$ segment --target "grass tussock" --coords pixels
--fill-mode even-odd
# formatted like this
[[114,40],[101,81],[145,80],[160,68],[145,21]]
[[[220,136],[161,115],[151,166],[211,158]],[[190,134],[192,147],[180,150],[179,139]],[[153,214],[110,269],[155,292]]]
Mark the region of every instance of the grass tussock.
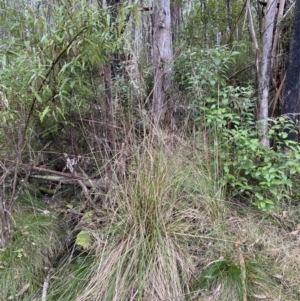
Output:
[[196,237],[200,226],[206,219],[205,215],[190,196],[187,183],[191,172],[182,159],[165,152],[161,149],[143,148],[138,151],[129,168],[128,173],[112,196],[115,200],[116,208],[108,213],[108,239],[100,253],[96,269],[85,290],[76,300],[80,301],[95,300],[184,300],[189,291],[189,282],[195,268],[189,249],[189,236]]

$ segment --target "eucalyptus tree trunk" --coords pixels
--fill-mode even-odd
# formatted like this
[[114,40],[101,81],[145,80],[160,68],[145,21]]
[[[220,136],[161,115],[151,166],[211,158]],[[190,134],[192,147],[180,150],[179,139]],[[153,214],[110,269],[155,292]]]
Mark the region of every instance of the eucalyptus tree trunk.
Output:
[[[300,1],[298,0],[295,5],[295,13],[293,26],[293,30],[290,42],[290,48],[285,86],[284,88],[283,97],[284,102],[283,103],[282,114],[291,121],[295,126],[297,117],[298,109],[299,94],[300,76],[300,61],[299,57],[300,51],[299,52],[300,46]],[[293,130],[295,129],[290,130],[289,128],[287,140],[298,141],[297,133]]]
[[167,107],[167,101],[170,94],[171,82],[172,62],[173,58],[172,45],[171,20],[170,7],[170,0],[153,0],[153,54],[154,76],[153,103],[153,117],[155,126],[160,127],[164,120]]
[[[105,127],[106,131],[107,146],[109,147],[108,154],[110,158],[114,157],[116,150],[116,138],[114,112],[114,107],[112,95],[112,69],[115,70],[113,63],[113,59],[114,53],[107,57],[105,66],[104,67],[104,75],[105,97]],[[110,0],[105,3],[110,7],[110,13],[112,25],[116,21],[120,0]],[[104,3],[99,3],[102,5]]]
[[269,94],[271,75],[271,62],[272,54],[273,40],[274,24],[277,11],[277,0],[269,0],[266,8],[265,23],[264,27],[262,51],[260,69],[258,80],[258,124],[259,136],[261,144],[266,147],[269,147],[268,128],[268,106]]

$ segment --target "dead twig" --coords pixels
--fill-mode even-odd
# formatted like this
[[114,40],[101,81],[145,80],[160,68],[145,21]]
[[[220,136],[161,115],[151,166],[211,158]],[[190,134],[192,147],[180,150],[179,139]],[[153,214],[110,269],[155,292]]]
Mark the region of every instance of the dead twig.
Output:
[[42,297],[41,301],[46,301],[47,293],[49,285],[49,277],[47,277],[44,282],[43,286]]
[[1,189],[0,192],[0,246],[3,248],[5,248],[9,241],[11,236],[10,225],[9,219],[10,219],[8,210],[6,208],[4,195]]

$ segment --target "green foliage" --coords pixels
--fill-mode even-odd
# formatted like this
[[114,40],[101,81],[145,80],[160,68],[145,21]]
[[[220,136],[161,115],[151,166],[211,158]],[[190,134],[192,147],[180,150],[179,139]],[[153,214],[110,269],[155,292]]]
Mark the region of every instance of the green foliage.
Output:
[[211,121],[216,122],[217,127],[223,127],[225,123],[229,122],[235,109],[246,111],[245,102],[239,102],[238,99],[243,93],[249,95],[249,89],[236,88],[226,85],[226,72],[229,67],[235,60],[238,53],[230,51],[225,47],[217,47],[213,49],[201,49],[197,48],[189,49],[182,53],[177,60],[175,67],[175,80],[178,84],[181,90],[185,93],[187,105],[191,115],[191,120],[193,124],[199,125],[203,128],[207,126],[211,127]]
[[[11,124],[11,120],[22,120],[28,129],[28,122],[33,121],[37,124],[44,123],[46,128],[52,128],[57,123],[68,124],[79,109],[82,115],[90,109],[89,100],[95,97],[95,83],[99,84],[103,81],[100,75],[102,67],[112,53],[118,49],[122,42],[115,30],[116,26],[124,28],[124,16],[130,7],[120,8],[120,16],[113,22],[109,17],[111,11],[104,9],[100,10],[85,1],[61,1],[45,7],[42,3],[39,7],[32,7],[28,4],[21,10],[13,5],[0,11],[1,15],[5,18],[2,29],[3,45],[0,50],[2,61],[0,73],[1,79],[1,92],[6,97],[2,100],[6,110],[0,113],[3,120]],[[92,82],[90,78],[91,73],[99,74],[97,79]]]
[[185,92],[194,127],[196,126],[200,132],[205,132],[207,141],[212,152],[218,152],[223,170],[222,182],[227,188],[228,196],[245,198],[263,210],[270,210],[283,199],[291,199],[297,194],[299,189],[297,184],[300,170],[295,162],[299,156],[299,147],[290,143],[287,153],[281,151],[285,146],[284,140],[287,136],[287,124],[284,118],[279,118],[271,122],[269,135],[276,148],[266,148],[262,147],[257,135],[254,113],[254,101],[251,97],[252,93],[251,87],[236,87],[226,84],[225,72],[238,55],[222,47],[211,50],[186,51],[179,59],[176,67],[182,71],[176,76],[181,88]]
[[194,96],[200,96],[204,91],[207,95],[212,92],[214,88],[225,84],[225,72],[230,62],[234,61],[234,56],[238,53],[233,53],[224,46],[211,49],[203,49],[198,47],[194,47],[187,49],[180,54],[175,63],[175,72],[176,76],[175,79],[181,89],[189,93]]
[[231,0],[228,8],[226,1],[211,0],[213,1],[210,1],[195,2],[191,4],[191,10],[187,12],[188,17],[183,29],[182,32],[185,42],[192,46],[199,45],[200,43],[202,49],[207,46],[211,47],[219,43],[223,44],[227,44],[232,30],[236,30],[242,32],[242,22],[238,22],[238,17],[243,7],[244,2],[240,0]]
[[265,271],[267,267],[256,261],[246,260],[244,264],[233,260],[223,259],[211,263],[200,272],[193,285],[193,290],[208,290],[212,295],[216,295],[215,300],[227,300],[240,301],[245,300],[242,294],[246,293],[247,299],[252,300],[257,296],[267,296],[270,292],[270,287],[276,288],[276,285]]
[[91,233],[88,231],[81,231],[77,234],[76,239],[76,244],[84,249],[88,249],[90,247],[91,241]]
[[188,73],[186,79],[182,81],[188,94],[189,104],[189,108],[191,111],[193,125],[199,126],[199,130],[204,130],[209,138],[214,140],[217,138],[219,142],[224,141],[224,135],[234,129],[253,128],[254,124],[254,106],[253,99],[251,99],[252,87],[236,87],[226,84],[226,80],[225,73],[228,67],[235,59],[236,53],[229,52],[224,49],[216,49],[204,52],[207,57],[203,58],[195,57],[194,60],[187,61],[193,73]]
[[225,145],[228,151],[227,153],[221,153],[221,157],[224,161],[224,173],[223,178],[224,184],[228,184],[232,187],[231,192],[233,196],[237,195],[246,197],[262,210],[267,210],[271,209],[283,199],[291,200],[297,196],[299,191],[298,178],[300,174],[300,169],[296,163],[300,157],[299,153],[300,149],[299,145],[291,143],[283,142],[286,137],[287,133],[282,131],[283,127],[280,117],[277,122],[271,128],[269,132],[274,141],[278,140],[282,143],[278,143],[279,149],[261,147],[262,146],[257,137],[257,133],[255,129],[251,130],[243,128],[233,129],[227,133],[228,141]]

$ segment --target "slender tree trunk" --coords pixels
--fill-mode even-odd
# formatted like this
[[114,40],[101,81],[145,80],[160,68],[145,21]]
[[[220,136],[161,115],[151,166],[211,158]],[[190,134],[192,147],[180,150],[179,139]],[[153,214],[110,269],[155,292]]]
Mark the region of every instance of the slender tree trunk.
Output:
[[[257,17],[256,18],[258,24],[258,28],[259,38],[262,38],[262,31],[264,15],[264,10],[263,6],[259,3],[259,0],[256,0],[254,6],[255,6],[256,14]],[[249,1],[250,3],[250,0],[246,0]]]
[[[147,1],[142,0],[140,1],[141,11],[141,27],[140,27],[142,39],[141,44],[141,54],[140,59],[143,64],[147,64],[152,62],[151,52],[152,36],[152,31],[151,12],[151,8],[147,7],[150,5]],[[134,41],[135,43],[138,41]]]
[[172,42],[174,43],[177,41],[179,32],[180,22],[181,11],[182,3],[178,0],[171,0],[171,22],[172,38]]
[[153,114],[154,124],[159,127],[160,127],[164,119],[167,108],[167,100],[171,85],[171,76],[173,55],[172,48],[171,22],[170,7],[170,0],[153,0],[153,53],[154,75],[153,104]]
[[255,59],[256,77],[256,87],[258,87],[259,68],[259,48],[256,36],[254,24],[251,9],[251,4],[250,0],[246,0],[246,14],[248,18],[249,24],[249,30],[251,38],[255,48]]
[[[299,86],[300,84],[300,61],[299,57],[300,53],[299,48],[300,50],[300,1],[298,0],[295,5],[295,13],[293,27],[293,31],[292,36],[290,42],[290,48],[286,79],[285,84],[283,95],[283,103],[282,114],[284,115],[296,125],[296,115],[298,112]],[[293,130],[289,129],[288,134],[287,140],[297,141],[298,137],[294,129]]]
[[[106,63],[104,67],[104,75],[105,97],[105,132],[107,141],[107,145],[109,149],[108,154],[109,157],[113,157],[116,152],[116,139],[114,113],[114,108],[112,96],[112,69],[115,70],[114,62],[113,58],[116,57],[116,54],[111,54],[107,59]],[[117,15],[118,10],[119,0],[109,0],[105,3],[110,7],[111,23],[115,22]],[[99,1],[99,7],[103,7],[105,1]]]
[[229,0],[225,0],[226,11],[227,19],[227,24],[229,28],[229,32],[231,33],[232,29],[232,16],[231,1]]
[[105,66],[104,73],[105,95],[105,101],[106,119],[105,124],[106,128],[107,142],[109,147],[110,155],[111,156],[113,157],[115,153],[116,149],[115,125],[114,116],[113,104],[111,86],[111,80],[112,82],[111,75],[111,65],[110,60]]
[[[282,30],[280,26],[276,26],[276,30],[275,30],[273,46],[272,51],[272,61],[271,66],[273,66],[277,65],[277,61],[276,57],[277,57],[279,43]],[[278,2],[279,7],[277,19],[278,21],[282,18],[284,11],[285,4],[285,0],[279,0],[279,4]]]
[[272,47],[274,26],[277,9],[277,0],[269,0],[266,9],[265,23],[264,27],[263,40],[262,52],[260,69],[258,81],[258,127],[259,131],[260,141],[263,146],[269,147],[268,128],[268,106],[269,94],[271,75],[271,67]]

